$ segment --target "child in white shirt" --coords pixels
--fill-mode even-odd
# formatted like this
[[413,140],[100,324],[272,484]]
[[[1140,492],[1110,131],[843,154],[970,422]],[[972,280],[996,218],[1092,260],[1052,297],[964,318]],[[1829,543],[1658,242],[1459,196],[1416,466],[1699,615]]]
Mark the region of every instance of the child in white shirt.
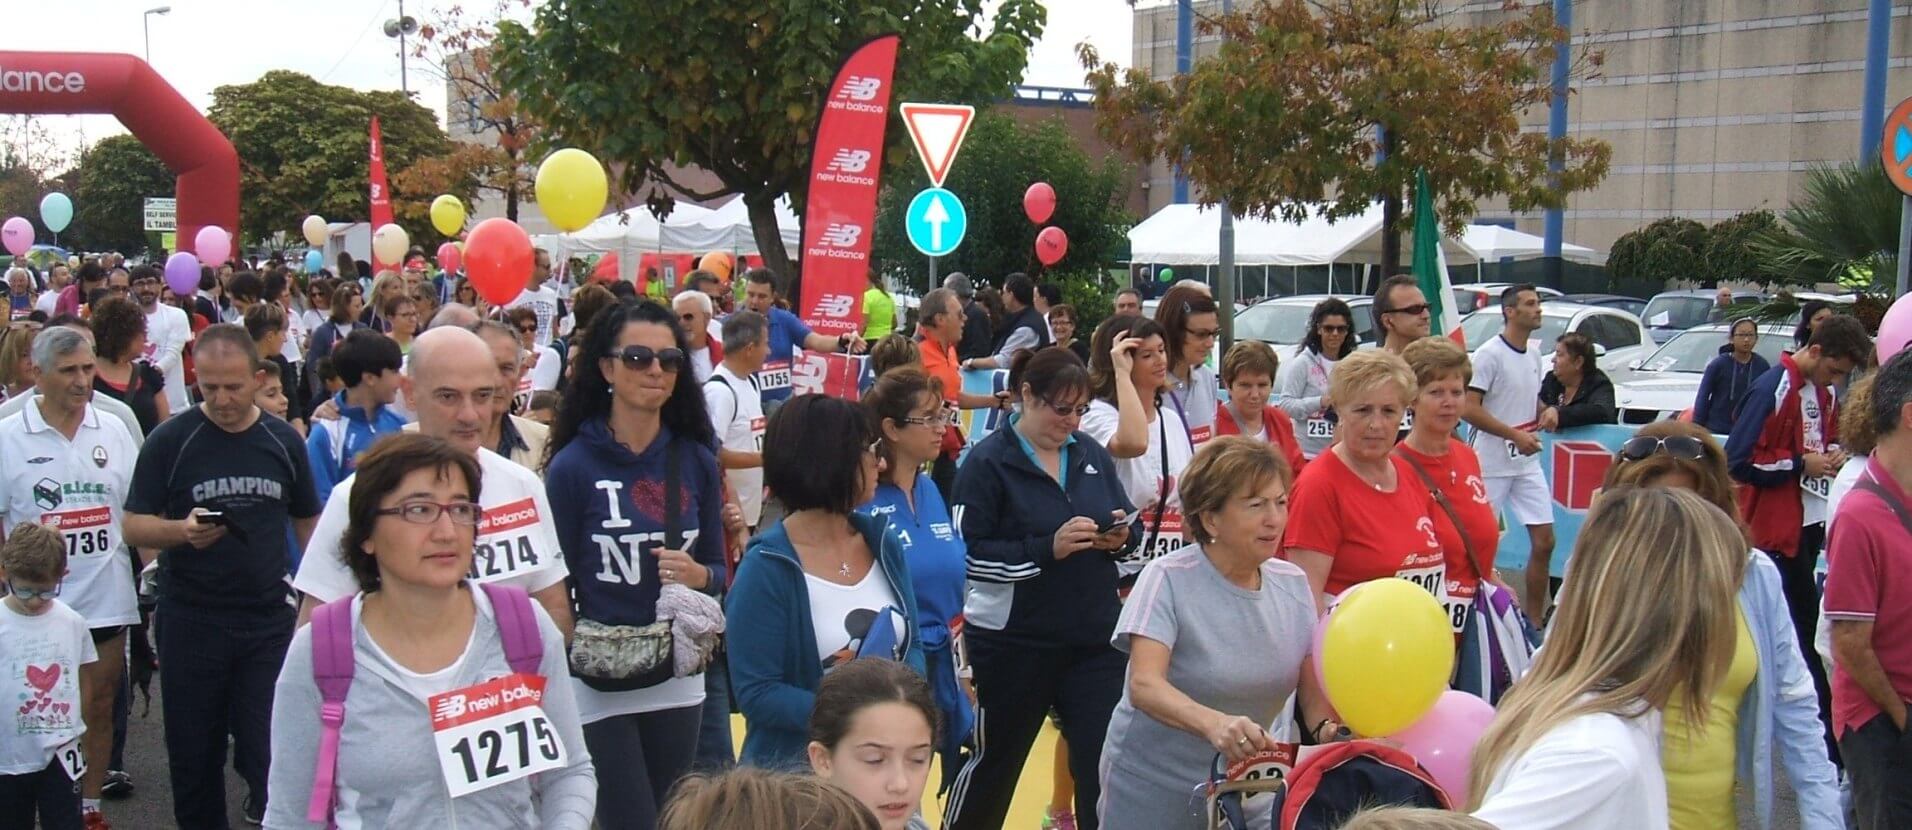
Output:
[[24,523],[15,527],[0,548],[0,566],[8,592],[0,606],[0,723],[0,827],[33,827],[36,815],[44,830],[80,830],[82,824],[79,782],[85,768],[79,740],[85,729],[81,714],[82,688],[80,666],[99,659],[84,618],[57,598],[66,570],[66,543],[58,532],[37,524]]

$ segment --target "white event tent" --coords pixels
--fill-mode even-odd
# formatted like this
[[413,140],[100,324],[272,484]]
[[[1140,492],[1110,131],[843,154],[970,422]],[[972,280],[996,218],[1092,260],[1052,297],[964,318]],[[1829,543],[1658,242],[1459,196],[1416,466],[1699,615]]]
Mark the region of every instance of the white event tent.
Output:
[[[1505,259],[1525,259],[1538,258],[1544,255],[1544,238],[1497,225],[1469,225],[1463,235],[1463,241],[1478,254],[1480,261],[1495,262]],[[1562,259],[1589,264],[1602,264],[1605,258],[1598,252],[1590,248],[1563,242],[1561,246]]]
[[[1315,213],[1299,223],[1239,216],[1235,221],[1235,265],[1240,266],[1295,266],[1373,264],[1380,261],[1382,242],[1382,208],[1377,202],[1361,215],[1330,221]],[[1130,230],[1131,262],[1179,266],[1219,264],[1219,235],[1221,214],[1218,209],[1191,204],[1170,204]],[[1479,257],[1463,240],[1445,237],[1442,247],[1449,265],[1475,264]],[[1401,258],[1406,263],[1413,257],[1412,235],[1403,228]]]
[[[715,210],[679,200],[666,220],[660,222],[644,204],[600,217],[585,228],[572,233],[534,236],[533,243],[550,251],[560,260],[576,254],[618,254],[619,279],[634,280],[639,259],[644,253],[728,251],[738,255],[754,255],[760,252],[741,196]],[[789,253],[796,254],[801,242],[797,219],[786,199],[780,199],[776,206],[780,234]]]

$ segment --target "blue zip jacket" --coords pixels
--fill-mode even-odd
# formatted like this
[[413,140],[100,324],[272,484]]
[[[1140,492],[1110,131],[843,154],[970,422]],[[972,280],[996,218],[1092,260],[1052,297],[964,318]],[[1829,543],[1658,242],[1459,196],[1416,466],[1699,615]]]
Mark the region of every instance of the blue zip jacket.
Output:
[[324,503],[335,486],[356,471],[356,458],[382,435],[402,431],[407,421],[390,407],[381,406],[369,413],[361,407],[347,406],[345,392],[341,391],[333,397],[340,417],[332,422],[315,420],[307,440],[307,455],[314,474],[314,485],[320,504]]
[[1779,571],[1767,555],[1754,550],[1737,599],[1760,657],[1754,683],[1738,706],[1736,745],[1737,785],[1753,794],[1753,816],[1762,830],[1773,826],[1773,756],[1776,747],[1789,783],[1796,794],[1803,830],[1843,830],[1845,826],[1834,768],[1827,755],[1816,693],[1799,645],[1783,593]]
[[1735,414],[1742,399],[1755,381],[1769,371],[1771,365],[1759,354],[1753,353],[1747,364],[1740,364],[1728,353],[1723,353],[1711,361],[1704,370],[1699,388],[1696,393],[1692,420],[1718,435],[1731,434]]
[[[823,676],[811,614],[809,594],[801,564],[781,522],[754,538],[741,561],[726,602],[728,663],[734,696],[747,725],[740,763],[773,770],[807,768],[808,725]],[[902,543],[885,519],[852,512],[848,518],[876,554],[876,564],[901,604],[907,627],[905,661],[921,675],[925,670],[915,597]]]

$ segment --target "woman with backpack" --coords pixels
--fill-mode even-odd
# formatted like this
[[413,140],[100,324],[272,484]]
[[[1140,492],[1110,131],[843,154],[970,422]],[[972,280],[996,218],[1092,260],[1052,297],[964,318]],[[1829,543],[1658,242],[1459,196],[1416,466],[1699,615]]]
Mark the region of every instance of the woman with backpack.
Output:
[[[687,365],[685,338],[668,310],[651,303],[629,303],[605,310],[591,327],[551,430],[545,479],[560,544],[572,572],[577,619],[570,662],[585,735],[598,772],[598,826],[606,830],[653,829],[669,788],[691,768],[706,690],[702,662],[715,640],[690,645],[676,636],[685,620],[702,619],[721,625],[722,612],[712,597],[725,583],[724,542],[720,513],[724,500],[704,398]],[[679,670],[688,657],[696,671]]]
[[594,774],[566,673],[563,639],[549,617],[519,589],[477,585],[467,579],[474,551],[481,478],[474,457],[437,438],[406,432],[383,439],[360,458],[342,551],[361,593],[320,607],[292,640],[276,686],[271,728],[272,755],[265,826],[276,828],[474,826],[586,830],[591,824],[595,794]]
[[1528,674],[1501,700],[1494,720],[1476,744],[1471,766],[1469,811],[1501,830],[1549,828],[1663,828],[1669,826],[1668,791],[1662,768],[1662,712],[1672,703],[1689,712],[1705,711],[1713,692],[1728,675],[1736,649],[1735,597],[1748,563],[1746,539],[1736,520],[1686,489],[1620,487],[1603,493],[1595,502],[1577,538],[1547,639]]

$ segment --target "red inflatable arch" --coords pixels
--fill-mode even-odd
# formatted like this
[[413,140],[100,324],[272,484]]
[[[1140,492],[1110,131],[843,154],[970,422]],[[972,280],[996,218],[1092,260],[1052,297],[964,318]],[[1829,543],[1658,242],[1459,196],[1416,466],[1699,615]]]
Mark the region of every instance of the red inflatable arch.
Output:
[[239,217],[239,170],[236,152],[227,137],[141,59],[123,54],[0,51],[0,113],[41,114],[112,114],[176,174],[177,236],[180,245],[189,247],[201,227],[215,225],[236,233]]

